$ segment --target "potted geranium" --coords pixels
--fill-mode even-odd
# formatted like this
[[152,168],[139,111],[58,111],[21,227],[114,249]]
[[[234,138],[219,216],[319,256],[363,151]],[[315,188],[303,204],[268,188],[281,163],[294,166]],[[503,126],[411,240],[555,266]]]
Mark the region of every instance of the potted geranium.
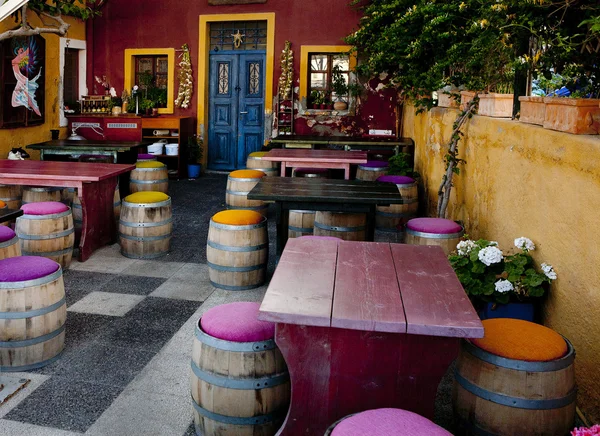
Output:
[[522,237],[515,239],[514,244],[517,250],[512,254],[505,254],[498,246],[497,242],[481,239],[477,241],[469,240],[461,241],[457,246],[457,251],[449,256],[449,260],[466,292],[478,310],[482,319],[507,317],[523,319],[531,321],[535,320],[535,308],[534,301],[545,295],[548,285],[557,277],[551,265],[542,262],[539,272],[530,253],[536,248],[534,244],[529,238]]

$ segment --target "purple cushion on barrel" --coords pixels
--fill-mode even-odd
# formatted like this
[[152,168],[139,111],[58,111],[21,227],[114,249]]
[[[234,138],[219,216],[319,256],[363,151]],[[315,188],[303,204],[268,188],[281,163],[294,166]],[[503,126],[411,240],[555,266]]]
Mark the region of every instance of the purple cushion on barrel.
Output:
[[47,276],[57,271],[61,267],[58,263],[48,258],[36,256],[19,256],[0,260],[0,282],[15,282],[32,280]]
[[387,168],[390,164],[386,161],[368,161],[367,163],[361,164],[360,165],[361,167],[372,168]]
[[155,160],[156,158],[156,156],[151,154],[141,153],[142,154],[138,154],[137,159],[140,160]]
[[386,175],[378,177],[376,181],[381,182],[391,183],[398,184],[411,184],[415,182],[416,181],[412,178],[407,176],[391,175]]
[[406,225],[406,228],[411,230],[425,233],[444,234],[450,234],[457,233],[462,231],[462,227],[458,224],[451,220],[440,218],[415,218],[408,221]]
[[237,302],[221,305],[213,308],[204,313],[200,321],[202,330],[209,335],[219,339],[235,342],[254,342],[268,340],[274,338],[275,324],[270,322],[261,321],[257,319],[260,303],[246,302]]
[[384,435],[389,436],[452,436],[452,434],[425,418],[415,413],[399,409],[385,408],[362,412],[344,419],[333,429],[331,436],[380,436]]
[[6,226],[0,226],[0,243],[8,241],[14,238],[15,236],[15,232],[10,228]]
[[308,235],[304,235],[306,236],[301,236],[297,239],[303,238],[306,239],[325,240],[333,240],[339,241],[343,240],[340,238],[329,236],[324,236]]
[[41,202],[29,203],[22,205],[21,210],[23,210],[24,214],[31,215],[44,215],[60,213],[68,211],[69,207],[64,204],[60,202],[54,202],[50,201],[48,202]]

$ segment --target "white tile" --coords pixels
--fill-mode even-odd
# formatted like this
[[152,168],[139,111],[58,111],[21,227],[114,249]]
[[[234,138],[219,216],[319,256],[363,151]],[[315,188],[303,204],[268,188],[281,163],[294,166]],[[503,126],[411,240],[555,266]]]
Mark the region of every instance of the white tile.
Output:
[[[33,392],[45,381],[51,377],[46,375],[24,372],[12,372],[4,373],[0,373],[0,379],[3,377],[8,377],[20,379],[22,378],[31,380],[28,384],[0,406],[0,418],[4,417],[9,412],[17,406],[23,400]],[[2,433],[3,425],[0,423],[0,435],[5,434]]]
[[148,277],[163,278],[169,278],[178,272],[185,264],[181,262],[164,262],[153,260],[138,260],[121,272],[122,274]]
[[56,429],[57,428],[44,427],[8,420],[0,419],[0,436],[79,436],[83,433],[78,433]]
[[130,259],[124,256],[120,252],[120,248],[119,244],[115,244],[103,247],[95,251],[89,259],[84,263],[73,260],[70,266],[70,269],[76,270],[98,272],[117,274],[128,268],[137,262],[137,259]]
[[127,294],[100,292],[92,292],[68,308],[68,311],[114,316],[123,316],[145,298],[145,296]]
[[208,276],[208,269],[207,265],[189,263],[184,265],[166,281],[149,295],[153,297],[180,299],[195,301],[204,301],[213,293],[215,289],[210,283]]

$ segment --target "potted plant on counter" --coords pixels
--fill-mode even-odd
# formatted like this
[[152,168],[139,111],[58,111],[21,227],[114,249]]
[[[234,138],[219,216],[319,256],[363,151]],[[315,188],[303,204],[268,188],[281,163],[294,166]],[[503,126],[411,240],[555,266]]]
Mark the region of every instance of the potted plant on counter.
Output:
[[203,138],[199,135],[194,135],[189,137],[188,142],[187,148],[188,168],[188,178],[193,179],[199,177],[202,168],[201,166],[201,162],[203,155]]
[[349,88],[345,77],[339,65],[335,65],[332,69],[332,82],[331,86],[336,98],[333,108],[338,111],[347,109],[348,103],[343,99],[348,97]]
[[538,270],[530,253],[536,248],[534,244],[529,238],[521,237],[514,240],[516,251],[512,254],[507,255],[498,247],[498,243],[481,239],[477,241],[469,240],[461,241],[457,246],[457,251],[449,256],[449,260],[466,292],[478,310],[482,319],[493,318],[516,318],[534,321],[537,301],[544,296],[550,283],[558,277],[551,266],[543,262]]

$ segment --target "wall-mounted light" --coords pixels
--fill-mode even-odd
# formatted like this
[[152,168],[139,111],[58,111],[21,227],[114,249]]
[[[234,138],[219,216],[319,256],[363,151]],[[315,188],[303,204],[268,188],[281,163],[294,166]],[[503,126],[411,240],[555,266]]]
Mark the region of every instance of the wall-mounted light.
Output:
[[5,0],[3,4],[0,7],[0,22],[12,14],[17,10],[23,6],[28,3],[28,0]]

